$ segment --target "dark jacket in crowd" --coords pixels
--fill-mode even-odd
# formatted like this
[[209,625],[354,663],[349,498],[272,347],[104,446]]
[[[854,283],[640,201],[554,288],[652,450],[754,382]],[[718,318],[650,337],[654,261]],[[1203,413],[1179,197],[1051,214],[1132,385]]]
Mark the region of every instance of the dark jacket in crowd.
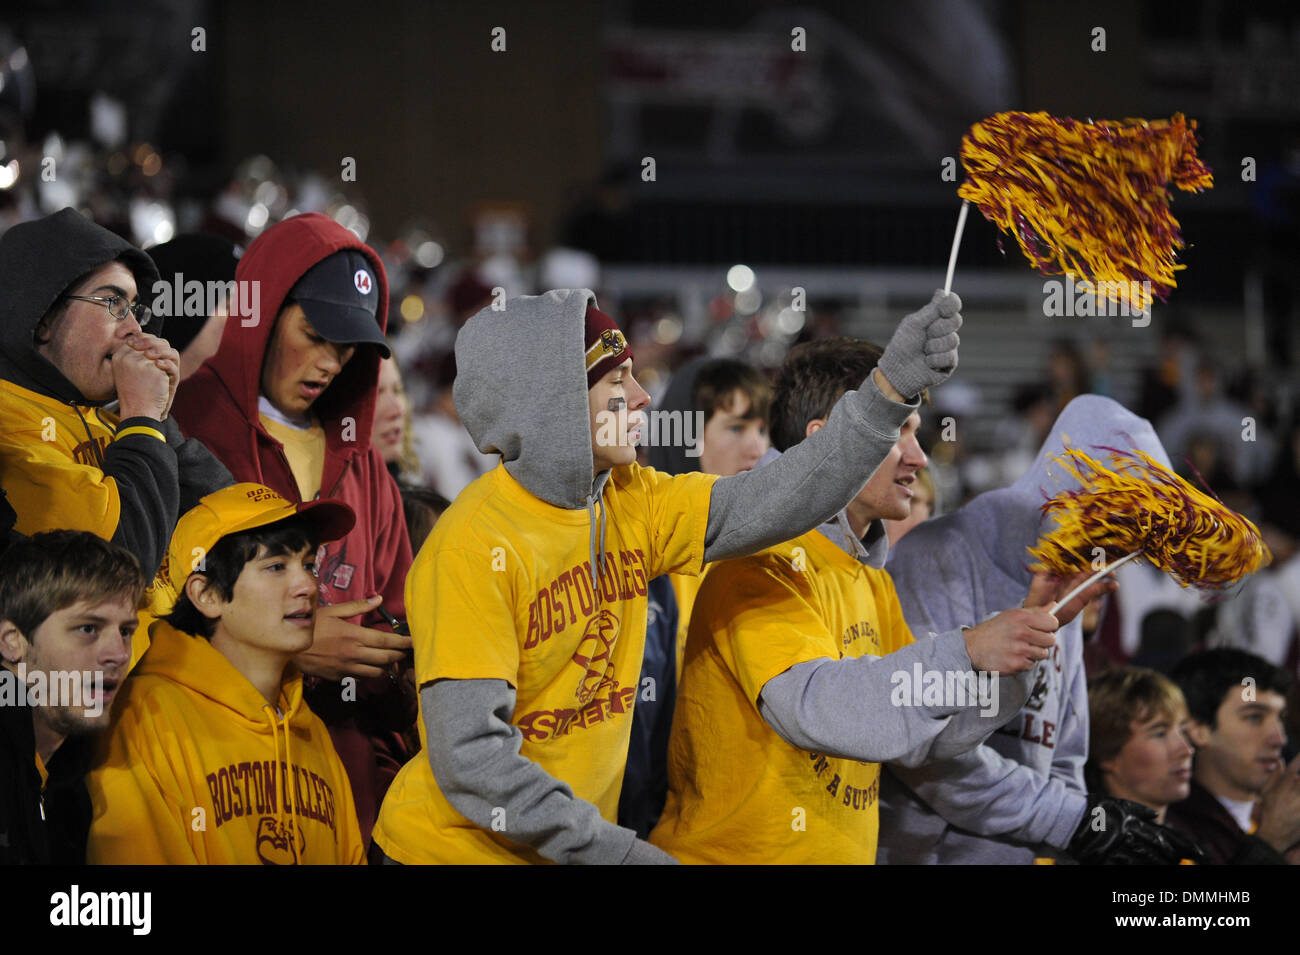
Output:
[[1221,865],[1286,865],[1285,857],[1263,840],[1242,830],[1230,813],[1208,790],[1193,780],[1188,798],[1168,807],[1165,824],[1196,841],[1205,853],[1210,864]]
[[[0,865],[37,864],[83,865],[92,811],[85,778],[92,752],[93,738],[70,736],[51,757],[44,786],[36,765],[34,725],[31,710],[28,706],[0,705]],[[16,680],[16,674],[6,670],[0,677]]]

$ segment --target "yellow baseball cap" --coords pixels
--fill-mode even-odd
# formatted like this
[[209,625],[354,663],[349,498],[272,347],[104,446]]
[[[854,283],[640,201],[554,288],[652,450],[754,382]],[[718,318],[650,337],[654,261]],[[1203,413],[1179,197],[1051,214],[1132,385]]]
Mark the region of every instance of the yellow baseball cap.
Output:
[[239,483],[209,494],[180,518],[172,535],[158,579],[170,586],[172,601],[182,592],[189,575],[199,569],[203,558],[223,537],[272,524],[301,514],[317,532],[318,543],[333,541],[345,536],[355,524],[355,514],[351,507],[341,501],[323,500],[294,504],[270,488],[254,483]]

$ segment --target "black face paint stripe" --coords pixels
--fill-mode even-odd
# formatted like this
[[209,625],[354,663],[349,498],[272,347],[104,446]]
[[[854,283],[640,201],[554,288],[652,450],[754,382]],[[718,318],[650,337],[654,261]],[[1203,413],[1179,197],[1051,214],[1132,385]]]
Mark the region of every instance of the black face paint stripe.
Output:
[[622,410],[626,403],[625,399],[620,397],[610,398],[607,405],[608,410],[615,412]]

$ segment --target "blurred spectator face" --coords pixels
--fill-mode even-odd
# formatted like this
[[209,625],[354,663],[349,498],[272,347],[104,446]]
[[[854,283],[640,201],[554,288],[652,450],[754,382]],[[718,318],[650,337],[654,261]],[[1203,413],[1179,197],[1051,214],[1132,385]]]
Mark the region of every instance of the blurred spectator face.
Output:
[[1059,343],[1053,346],[1047,357],[1047,373],[1052,386],[1059,396],[1063,394],[1076,395],[1085,391],[1086,372],[1081,356],[1072,344]]
[[1269,776],[1282,764],[1282,753],[1287,737],[1284,729],[1285,697],[1274,691],[1259,691],[1253,699],[1242,699],[1253,695],[1241,687],[1232,687],[1226,693],[1217,711],[1214,726],[1207,726],[1193,720],[1188,733],[1196,747],[1196,779],[1216,795],[1241,800],[1257,798]]
[[381,454],[386,463],[392,463],[400,458],[402,452],[407,404],[399,369],[395,360],[390,358],[381,361],[372,438],[372,444]]
[[1046,398],[1034,403],[1026,410],[1024,418],[1032,433],[1042,443],[1050,434],[1056,418],[1056,411],[1050,400]]
[[181,380],[188,378],[209,358],[217,353],[221,341],[228,316],[226,303],[224,297],[215,312],[209,317],[202,329],[181,352]]
[[752,409],[750,398],[738,388],[728,398],[724,406],[717,409],[706,423],[701,443],[699,463],[701,472],[723,476],[731,476],[753,468],[770,447],[766,422],[759,417],[751,417]]
[[1128,738],[1115,758],[1100,762],[1107,790],[1113,796],[1131,800],[1161,812],[1169,804],[1188,798],[1191,783],[1193,748],[1185,734],[1187,727],[1186,709],[1171,713],[1158,713],[1146,719],[1132,721]]
[[1207,481],[1213,482],[1219,478],[1219,449],[1217,441],[1213,436],[1202,434],[1196,434],[1190,439],[1186,449],[1186,456],[1189,464]]
[[1202,400],[1209,400],[1215,397],[1219,390],[1217,372],[1211,364],[1202,364],[1198,366],[1195,380],[1197,393]]
[[[133,314],[128,312],[124,320],[116,320],[103,303],[74,300],[55,307],[57,313],[37,331],[39,353],[54,365],[88,401],[109,401],[117,395],[111,358],[113,353],[125,346],[126,339],[143,333]],[[71,290],[68,295],[104,297],[123,296],[134,304],[138,299],[135,280],[130,270],[120,262],[112,262],[97,270]]]
[[293,304],[280,313],[267,350],[261,375],[261,392],[279,412],[291,417],[301,417],[305,414],[352,357],[356,349],[355,345],[329,342],[317,334],[299,305]]

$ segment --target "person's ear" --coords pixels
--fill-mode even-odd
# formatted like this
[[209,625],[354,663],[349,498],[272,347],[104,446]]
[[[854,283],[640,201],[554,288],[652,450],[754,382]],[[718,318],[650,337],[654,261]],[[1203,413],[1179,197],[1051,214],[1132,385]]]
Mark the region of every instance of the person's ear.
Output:
[[819,418],[815,418],[808,422],[805,429],[805,439],[822,428],[826,423],[825,419]]
[[197,610],[206,618],[215,620],[221,618],[225,602],[217,591],[216,587],[211,585],[206,576],[198,573],[190,574],[185,584],[185,594]]
[[12,621],[6,619],[0,622],[0,654],[6,662],[16,664],[22,661],[27,652],[30,645],[26,638]]
[[1208,726],[1196,720],[1189,720],[1186,731],[1187,736],[1198,749],[1209,744],[1211,732]]
[[54,327],[66,308],[65,302],[46,313],[38,322],[33,332],[33,342],[39,349],[50,344],[52,340]]

